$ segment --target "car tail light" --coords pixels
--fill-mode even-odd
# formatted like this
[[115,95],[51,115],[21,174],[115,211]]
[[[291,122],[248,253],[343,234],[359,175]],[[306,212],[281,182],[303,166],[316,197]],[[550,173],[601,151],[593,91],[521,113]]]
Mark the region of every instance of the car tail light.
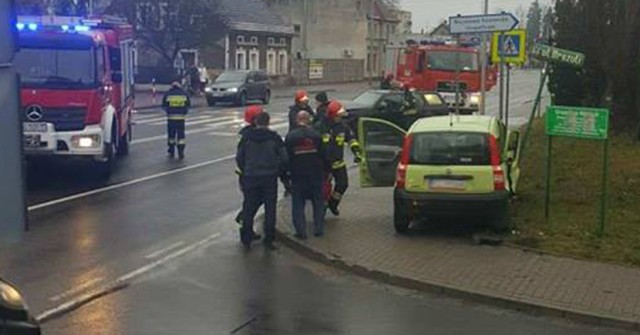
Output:
[[491,135],[489,139],[490,141],[489,145],[491,165],[492,166],[494,183],[494,191],[501,191],[506,189],[505,180],[505,175],[501,165],[500,149],[495,136]]
[[402,149],[400,161],[397,168],[396,181],[396,188],[404,189],[406,182],[406,176],[408,165],[410,161],[410,152],[413,140],[413,136],[409,135],[404,138],[403,148]]

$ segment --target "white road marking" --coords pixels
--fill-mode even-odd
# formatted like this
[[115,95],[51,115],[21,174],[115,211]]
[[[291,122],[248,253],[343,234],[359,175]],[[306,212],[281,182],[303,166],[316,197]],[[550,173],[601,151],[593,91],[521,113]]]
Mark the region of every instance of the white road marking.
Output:
[[[209,131],[219,127],[236,123],[236,121],[226,121],[228,122],[214,123],[206,124],[204,128],[200,128],[191,130],[186,130],[186,135],[189,135],[201,133]],[[166,140],[167,136],[168,135],[164,134],[145,138],[136,139],[130,142],[132,145],[144,143],[151,142],[159,140]]]
[[89,191],[46,202],[28,207],[28,211],[33,211],[83,198],[90,196],[107,192],[152,180],[200,168],[230,160],[235,158],[235,155],[231,155],[223,157],[217,159],[211,160],[181,168],[163,172],[136,179]]
[[197,242],[168,255],[160,259],[121,276],[111,283],[106,285],[100,289],[82,295],[77,298],[64,303],[43,312],[36,316],[36,320],[41,322],[50,318],[75,309],[91,301],[108,293],[122,288],[137,278],[163,265],[168,262],[173,260],[197,249],[204,247],[212,243],[222,235],[219,233],[215,233]]
[[180,247],[185,243],[184,241],[180,241],[160,250],[156,251],[145,256],[146,259],[153,259],[167,252]]
[[104,280],[106,278],[102,277],[98,277],[98,278],[93,279],[84,283],[84,284],[77,286],[74,287],[74,288],[49,298],[50,301],[55,302],[76,294],[85,290],[91,287]]

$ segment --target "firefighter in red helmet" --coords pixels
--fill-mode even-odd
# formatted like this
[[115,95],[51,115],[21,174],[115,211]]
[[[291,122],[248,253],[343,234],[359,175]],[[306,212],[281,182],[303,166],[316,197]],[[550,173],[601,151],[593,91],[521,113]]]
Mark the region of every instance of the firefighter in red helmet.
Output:
[[289,128],[289,132],[296,127],[297,123],[296,121],[297,115],[300,111],[305,111],[309,113],[314,119],[315,113],[313,109],[309,104],[309,98],[307,92],[303,90],[298,90],[295,95],[295,101],[294,105],[290,106],[290,109],[288,114]]
[[335,100],[330,102],[327,108],[327,120],[329,124],[329,132],[323,135],[323,142],[325,143],[328,158],[331,164],[331,174],[334,180],[334,186],[328,201],[328,209],[335,215],[340,215],[339,205],[349,185],[348,180],[347,165],[344,158],[344,153],[345,145],[348,144],[355,157],[355,161],[360,162],[362,153],[360,146],[351,129],[342,119],[347,114],[342,104]]

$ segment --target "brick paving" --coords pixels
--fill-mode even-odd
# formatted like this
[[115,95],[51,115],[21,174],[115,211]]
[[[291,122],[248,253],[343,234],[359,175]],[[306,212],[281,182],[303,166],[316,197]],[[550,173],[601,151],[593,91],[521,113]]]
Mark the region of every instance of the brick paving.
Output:
[[[514,304],[518,308],[531,307],[537,311],[553,311],[555,315],[570,316],[592,322],[604,323],[638,329],[640,322],[640,269],[538,254],[504,246],[497,247],[477,245],[472,242],[471,238],[433,232],[421,232],[404,236],[395,234],[392,222],[392,188],[362,189],[354,185],[347,193],[340,218],[328,215],[326,235],[322,238],[311,238],[304,243],[296,242],[298,246],[324,255],[327,259],[338,260],[349,267],[381,272],[388,275],[447,289],[457,292],[467,292],[475,296]],[[288,243],[293,243],[290,215],[290,200],[286,199],[280,203],[278,216],[280,232],[288,237]],[[352,184],[357,184],[358,176],[352,174]]]

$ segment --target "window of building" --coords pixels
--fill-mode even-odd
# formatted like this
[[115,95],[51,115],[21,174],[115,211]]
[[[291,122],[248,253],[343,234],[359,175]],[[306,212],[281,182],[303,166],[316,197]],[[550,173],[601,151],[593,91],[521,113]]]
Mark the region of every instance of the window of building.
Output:
[[284,75],[288,74],[288,58],[286,52],[282,51],[280,51],[278,55],[278,74]]
[[250,39],[250,43],[256,45],[258,44],[258,37],[256,36],[252,36]]
[[271,49],[267,51],[267,72],[269,75],[273,75],[277,74],[276,54],[275,50]]
[[267,42],[269,46],[271,46],[275,45],[275,38],[273,37],[268,37]]
[[259,68],[259,53],[258,49],[255,49],[255,48],[251,50],[249,56],[249,69],[252,70],[258,70]]
[[295,25],[294,26],[294,31],[296,34],[300,34],[301,32],[301,25],[297,24]]
[[236,38],[237,44],[244,44],[245,42],[245,37],[242,35],[238,35]]
[[243,49],[238,49],[236,52],[236,69],[239,70],[246,70],[247,65],[246,56],[246,51]]
[[279,39],[279,44],[283,46],[287,45],[286,44],[286,38],[283,37]]

